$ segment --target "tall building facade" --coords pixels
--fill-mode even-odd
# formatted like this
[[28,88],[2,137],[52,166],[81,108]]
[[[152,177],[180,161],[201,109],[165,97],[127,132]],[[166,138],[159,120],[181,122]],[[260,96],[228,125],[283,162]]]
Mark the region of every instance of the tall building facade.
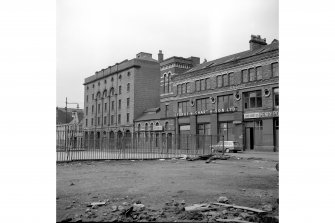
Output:
[[[250,48],[246,51],[227,56],[211,61],[199,64],[199,58],[192,57],[188,58],[173,57],[160,62],[161,79],[160,84],[160,125],[166,126],[166,122],[169,129],[159,128],[164,131],[172,129],[173,134],[212,135],[223,137],[225,141],[237,141],[246,150],[269,151],[279,151],[279,40],[274,40],[269,44],[258,35],[252,35],[249,42]],[[146,120],[136,120],[136,125],[141,125],[153,122],[157,123],[157,113],[154,120],[150,121],[150,115],[145,115]],[[200,142],[185,142],[195,145]]]
[[85,137],[98,144],[100,139],[113,139],[117,136],[132,133],[134,128],[134,119],[138,118],[147,108],[159,106],[159,84],[160,80],[159,71],[159,63],[153,59],[151,54],[142,52],[136,55],[136,58],[124,61],[97,72],[93,75],[85,79],[84,86],[85,90],[84,97],[84,121],[83,126],[85,133]]

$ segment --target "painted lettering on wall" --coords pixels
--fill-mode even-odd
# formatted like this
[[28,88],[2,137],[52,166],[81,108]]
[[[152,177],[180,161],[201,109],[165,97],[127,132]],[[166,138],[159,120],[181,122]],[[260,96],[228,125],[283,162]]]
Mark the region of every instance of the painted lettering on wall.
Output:
[[184,116],[196,115],[209,114],[222,113],[235,112],[237,111],[237,107],[232,107],[228,108],[225,108],[227,109],[223,108],[216,109],[200,110],[198,112],[198,110],[194,112],[185,112],[187,113],[180,112],[176,113],[176,115],[177,117]]
[[248,113],[244,114],[244,119],[262,118],[273,117],[279,117],[279,111],[268,111],[266,112],[260,112]]

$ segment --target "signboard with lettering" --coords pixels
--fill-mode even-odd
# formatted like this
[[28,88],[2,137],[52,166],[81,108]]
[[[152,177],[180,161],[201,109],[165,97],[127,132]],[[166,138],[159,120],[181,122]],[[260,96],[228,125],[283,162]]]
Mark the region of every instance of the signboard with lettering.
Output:
[[279,111],[269,111],[265,112],[260,112],[248,113],[244,114],[244,119],[248,119],[263,118],[275,117],[279,117]]
[[153,126],[153,131],[162,131],[163,130],[163,126]]
[[188,112],[184,113],[180,112],[176,113],[176,115],[177,117],[184,116],[196,115],[207,114],[224,113],[231,112],[235,112],[237,111],[237,107],[231,107],[229,108],[225,108],[227,109],[223,108],[215,109],[203,110],[192,112]]

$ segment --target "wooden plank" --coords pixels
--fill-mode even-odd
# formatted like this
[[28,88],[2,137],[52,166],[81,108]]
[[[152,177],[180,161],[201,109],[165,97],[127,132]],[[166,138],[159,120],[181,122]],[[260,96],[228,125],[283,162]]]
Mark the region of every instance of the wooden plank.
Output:
[[263,213],[267,212],[259,209],[258,209],[247,207],[235,205],[220,203],[213,203],[214,205],[218,205],[222,206],[235,208],[240,209],[242,209],[258,213]]

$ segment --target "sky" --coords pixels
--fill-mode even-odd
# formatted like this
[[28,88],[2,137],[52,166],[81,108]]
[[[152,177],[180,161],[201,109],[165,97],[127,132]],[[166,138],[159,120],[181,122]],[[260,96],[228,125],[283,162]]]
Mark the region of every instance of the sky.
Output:
[[[134,58],[138,52],[147,52],[152,54],[154,59],[157,59],[158,50],[162,50],[165,58],[176,56],[186,57],[193,56],[199,57],[202,63],[204,59],[208,61],[249,49],[249,42],[251,34],[258,35],[266,39],[269,44],[274,39],[279,39],[279,13],[278,0],[209,0],[205,1],[185,0],[171,0],[167,1],[157,0],[125,1],[103,0],[56,0],[56,13],[56,106],[65,107],[65,100],[66,96],[69,102],[78,103],[81,109],[84,105],[84,78],[95,74],[95,72],[121,61]],[[76,105],[69,105],[69,107],[76,107]]]

